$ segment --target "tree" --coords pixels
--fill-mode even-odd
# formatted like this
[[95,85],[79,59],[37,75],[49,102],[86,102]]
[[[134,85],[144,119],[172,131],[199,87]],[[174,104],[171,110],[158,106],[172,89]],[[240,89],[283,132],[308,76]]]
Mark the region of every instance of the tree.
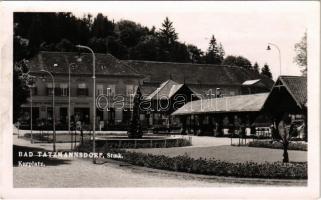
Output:
[[27,102],[27,98],[29,95],[28,89],[26,85],[26,81],[22,75],[24,72],[25,74],[27,69],[26,66],[24,59],[23,61],[15,63],[15,65],[13,71],[13,122],[16,122],[18,119],[20,115],[21,110],[21,106],[22,104]]
[[230,55],[228,56],[223,60],[222,64],[227,65],[234,66],[238,66],[246,69],[250,69],[252,68],[251,66],[251,62],[246,58],[242,56],[234,56]]
[[203,53],[201,49],[197,48],[197,46],[193,45],[189,44],[191,45],[187,45],[187,50],[189,54],[191,62],[194,63],[201,63],[202,61],[202,57],[204,53]]
[[142,37],[148,34],[148,28],[144,27],[143,28],[140,24],[136,24],[135,22],[127,20],[121,20],[121,21],[117,23],[119,30],[120,36],[120,40],[124,45],[128,47],[132,47],[138,44],[138,43]]
[[181,62],[185,63],[190,61],[190,58],[189,53],[187,47],[184,43],[175,42],[170,52],[171,52],[171,57],[170,61],[177,62]]
[[209,64],[221,64],[224,58],[224,50],[221,44],[219,45],[218,45],[214,35],[212,35],[207,52],[205,56],[205,62]]
[[93,22],[92,27],[92,36],[99,38],[104,38],[108,36],[110,36],[114,34],[114,25],[110,20],[109,22],[108,18],[101,13],[98,13],[96,17]]
[[94,52],[99,53],[107,53],[107,39],[105,38],[101,38],[93,37],[89,40],[88,44],[93,50]]
[[302,69],[301,71],[303,76],[306,76],[307,74],[307,33],[305,32],[303,37],[302,37],[300,42],[296,43],[294,47],[295,48],[296,56],[294,58],[294,62],[296,62]]
[[298,131],[297,128],[292,122],[291,118],[288,113],[283,113],[282,117],[281,118],[278,123],[277,130],[278,128],[279,138],[279,142],[281,142],[283,146],[283,161],[284,163],[288,163],[289,162],[288,149],[289,144],[296,131]]
[[163,45],[164,43],[165,47],[167,47],[173,45],[175,41],[176,42],[178,38],[178,34],[176,32],[174,27],[173,26],[173,22],[171,22],[167,16],[162,24],[162,28],[161,28],[159,33],[159,37]]
[[120,39],[114,36],[110,36],[105,39],[106,44],[107,48],[107,52],[111,54],[120,59],[128,59],[129,57],[129,48],[124,45],[120,40]]
[[71,43],[68,39],[63,38],[60,42],[55,45],[55,49],[58,51],[65,52],[71,51],[75,51],[76,49],[75,50],[75,45]]
[[146,36],[144,36],[140,42],[133,48],[131,49],[130,54],[130,59],[140,60],[159,61],[160,58],[159,57],[160,45],[157,37],[150,35]]
[[264,64],[263,68],[261,70],[261,75],[264,75],[272,79],[272,74],[268,65],[269,64]]
[[255,62],[253,66],[253,71],[255,71],[258,75],[259,73],[260,68],[257,62]]
[[127,132],[129,138],[142,138],[143,133],[140,121],[140,107],[142,95],[140,89],[140,87],[138,87],[135,94],[133,102],[133,109],[129,128],[128,133]]
[[221,43],[219,43],[218,48],[218,53],[220,57],[221,59],[222,57],[222,61],[225,55],[225,51]]
[[[26,64],[27,60],[24,59],[29,58],[29,57],[33,56],[29,44],[29,40],[18,35],[19,31],[18,29],[21,28],[19,23],[15,23],[16,25],[14,28],[14,43],[13,50],[14,48],[13,55],[14,55],[13,60],[14,64],[13,69],[13,122],[17,121],[20,115],[21,110],[21,106],[22,104],[27,102],[27,98],[29,95],[28,89],[26,85],[26,82],[22,74],[27,72],[28,68]],[[19,32],[23,35],[27,36],[28,35],[21,32]]]

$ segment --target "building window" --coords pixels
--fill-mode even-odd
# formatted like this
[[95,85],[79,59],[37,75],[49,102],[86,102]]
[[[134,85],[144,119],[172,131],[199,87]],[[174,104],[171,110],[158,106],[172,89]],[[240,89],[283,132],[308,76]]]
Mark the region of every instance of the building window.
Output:
[[60,86],[60,92],[61,96],[68,96],[68,84],[66,83],[61,83]]
[[47,95],[49,96],[53,95],[53,84],[51,83],[47,83]]
[[107,95],[110,96],[114,96],[115,94],[115,85],[113,84],[109,84],[107,87]]
[[98,84],[96,87],[96,95],[98,96],[103,94],[103,85],[102,84]]
[[121,109],[116,109],[115,114],[115,123],[119,123],[118,124],[122,122],[123,118],[123,110]]
[[38,93],[37,88],[35,85],[34,85],[33,85],[30,87],[32,95],[37,95],[37,91]]
[[136,94],[135,93],[136,87],[138,86],[132,85],[126,85],[126,94],[127,96],[132,95]]
[[77,95],[80,96],[88,96],[88,89],[86,83],[79,83],[78,86],[77,91]]

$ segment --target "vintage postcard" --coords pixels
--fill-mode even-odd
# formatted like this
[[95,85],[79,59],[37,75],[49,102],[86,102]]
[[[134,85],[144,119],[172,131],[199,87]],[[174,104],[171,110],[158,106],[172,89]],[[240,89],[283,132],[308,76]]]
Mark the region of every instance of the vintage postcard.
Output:
[[266,1],[262,2],[252,1],[219,2],[209,1],[101,2],[35,2],[1,2],[1,13],[1,142],[1,198],[65,198],[160,199],[286,198],[315,199],[319,197],[320,163],[320,20],[320,1]]

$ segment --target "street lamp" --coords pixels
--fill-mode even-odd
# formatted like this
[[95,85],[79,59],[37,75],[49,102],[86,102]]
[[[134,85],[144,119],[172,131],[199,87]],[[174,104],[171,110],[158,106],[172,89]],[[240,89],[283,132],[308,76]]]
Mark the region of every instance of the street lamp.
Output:
[[52,79],[52,101],[53,111],[52,109],[53,117],[53,150],[55,153],[56,149],[56,138],[55,123],[55,87],[54,76],[49,71],[43,70],[39,70],[42,72],[44,72],[50,75]]
[[279,48],[276,44],[270,43],[269,42],[266,50],[271,50],[271,47],[269,46],[273,46],[278,50],[279,56],[279,74],[281,77],[281,52]]
[[[96,96],[95,79],[95,55],[93,51],[90,47],[81,45],[76,45],[77,48],[81,48],[89,50],[92,54],[93,76],[93,95],[92,99],[93,103],[92,107],[93,111],[93,143],[93,153],[95,153],[95,131],[96,115],[95,96]],[[95,156],[93,156],[93,161],[94,165],[96,163]]]
[[70,126],[71,110],[71,83],[70,85],[71,79],[71,67],[77,65],[74,63],[70,63],[68,66],[68,70],[69,74],[68,79],[68,132],[71,136],[71,151],[73,148],[73,137],[71,131],[70,133],[71,124]]

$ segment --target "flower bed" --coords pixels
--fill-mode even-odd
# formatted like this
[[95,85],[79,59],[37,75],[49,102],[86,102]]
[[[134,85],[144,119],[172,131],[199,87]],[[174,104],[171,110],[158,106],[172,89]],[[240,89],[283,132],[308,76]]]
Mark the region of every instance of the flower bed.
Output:
[[[109,138],[107,139],[96,139],[96,146],[97,148],[110,149],[118,149],[139,148],[165,148],[176,147],[191,146],[191,142],[190,139],[186,138],[147,138],[139,139]],[[84,144],[81,148],[81,149],[85,146],[89,146],[93,145],[91,140],[86,140],[85,139]],[[86,150],[87,148],[83,149]]]
[[[115,159],[135,165],[159,169],[200,174],[237,177],[250,178],[266,178],[270,179],[274,178],[279,179],[307,179],[307,162],[285,163],[280,162],[268,163],[269,162],[261,163],[250,162],[240,163],[235,163],[212,159],[196,158],[198,159],[192,158],[187,155],[183,155],[172,157],[161,155],[156,155],[127,151],[120,149],[111,149],[106,146],[97,148],[97,152],[112,153],[120,153],[123,157],[120,159],[115,158]],[[92,147],[89,142],[87,144],[78,147],[78,151],[84,151],[89,152]]]
[[[248,146],[251,147],[271,148],[276,149],[283,149],[283,147],[281,143],[279,142],[273,141],[275,142],[267,141],[261,141],[257,140],[255,141],[249,142]],[[288,148],[288,150],[294,150],[307,151],[307,144],[302,142],[290,142]]]
[[167,170],[193,173],[210,175],[223,176],[241,177],[254,178],[270,178],[285,179],[307,179],[307,163],[284,163],[280,162],[268,163],[268,162],[260,164],[252,162],[240,163],[233,163],[212,159],[207,159],[199,158],[197,159],[191,158],[187,155],[173,157],[169,157],[162,155],[156,155],[146,154],[135,152],[122,151],[123,158],[121,160],[129,163],[135,165],[148,167]]

